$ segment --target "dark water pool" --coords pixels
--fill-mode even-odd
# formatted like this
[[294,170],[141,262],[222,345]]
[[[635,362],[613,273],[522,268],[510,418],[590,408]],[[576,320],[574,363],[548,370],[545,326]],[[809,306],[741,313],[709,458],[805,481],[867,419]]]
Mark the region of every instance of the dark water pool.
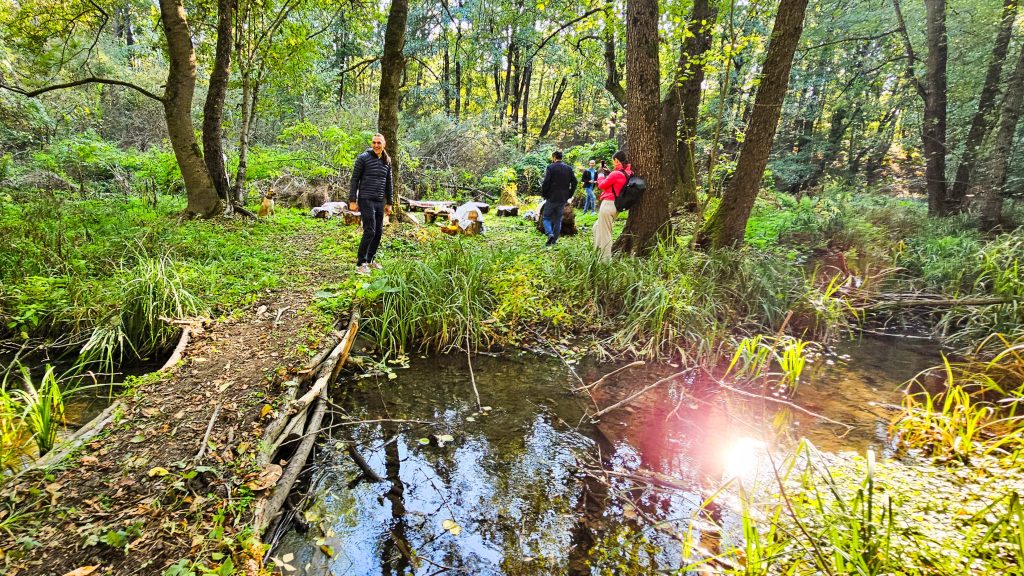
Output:
[[[567,392],[580,382],[559,358],[522,354],[501,357],[475,356],[473,366],[483,411],[476,404],[464,355],[412,359],[409,368],[362,380],[335,397],[349,419],[334,419],[330,437],[319,451],[301,518],[283,537],[273,556],[294,568],[286,574],[378,575],[460,573],[479,575],[590,574],[600,566],[611,568],[625,557],[636,566],[635,573],[679,567],[683,558],[678,534],[685,534],[704,497],[727,475],[744,475],[755,462],[765,434],[764,416],[772,417],[775,408],[721,393],[693,380],[682,380],[591,423],[584,413],[620,400],[623,392],[676,371],[670,366],[632,368],[596,390],[593,399]],[[900,403],[899,384],[938,360],[934,345],[901,339],[874,339],[842,344],[807,368],[795,401],[807,409],[855,426],[852,430],[794,413],[790,430],[792,437],[807,437],[824,450],[886,450],[889,406]],[[588,384],[616,366],[585,362],[573,369]],[[370,481],[347,452],[353,447],[382,481]],[[637,488],[630,478],[648,476],[673,489]],[[721,510],[718,522],[735,527],[735,515]]]

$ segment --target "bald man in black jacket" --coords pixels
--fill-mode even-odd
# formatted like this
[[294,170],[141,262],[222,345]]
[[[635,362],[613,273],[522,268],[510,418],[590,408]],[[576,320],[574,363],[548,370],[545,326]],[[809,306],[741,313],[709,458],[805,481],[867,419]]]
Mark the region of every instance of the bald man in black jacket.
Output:
[[551,162],[547,167],[541,187],[541,194],[545,201],[542,210],[543,226],[548,238],[546,245],[551,246],[555,244],[560,235],[563,212],[566,204],[574,195],[578,182],[574,171],[569,166],[562,162],[563,155],[561,151],[557,150],[552,153]]

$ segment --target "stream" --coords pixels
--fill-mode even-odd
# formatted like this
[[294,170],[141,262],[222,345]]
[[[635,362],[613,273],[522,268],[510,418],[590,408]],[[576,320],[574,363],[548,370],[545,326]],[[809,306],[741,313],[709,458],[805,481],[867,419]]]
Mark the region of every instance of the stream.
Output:
[[[627,394],[678,370],[668,366],[646,366],[625,370],[594,391],[593,399],[568,392],[581,379],[589,384],[616,367],[585,360],[571,370],[557,357],[522,353],[497,357],[481,355],[472,359],[482,410],[475,401],[465,355],[414,357],[407,368],[359,380],[333,399],[346,411],[347,419],[336,417],[318,454],[298,523],[293,522],[272,554],[287,574],[377,575],[455,573],[480,575],[590,574],[595,565],[613,566],[624,557],[648,570],[679,568],[682,547],[672,534],[685,534],[693,514],[723,477],[746,475],[764,450],[762,417],[772,417],[779,406],[736,396],[686,378],[606,415],[596,425],[583,417],[587,407],[611,405]],[[820,449],[888,452],[887,423],[901,397],[900,384],[940,360],[934,343],[901,338],[869,338],[841,343],[809,364],[793,402],[811,411],[854,426],[849,429],[792,411],[788,438],[775,453],[781,454],[799,438],[807,438]],[[624,477],[637,473],[660,475],[674,483],[674,490],[638,489]],[[354,447],[382,481],[368,480],[346,451]],[[723,511],[718,519],[723,526],[736,522],[735,514]]]

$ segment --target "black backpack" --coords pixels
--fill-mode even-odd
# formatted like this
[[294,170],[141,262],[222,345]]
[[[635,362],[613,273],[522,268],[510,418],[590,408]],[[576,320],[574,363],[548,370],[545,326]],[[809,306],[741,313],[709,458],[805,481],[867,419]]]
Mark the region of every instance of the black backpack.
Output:
[[620,212],[629,210],[640,198],[646,190],[646,183],[642,178],[634,174],[629,176],[626,183],[616,196],[614,202],[616,210]]

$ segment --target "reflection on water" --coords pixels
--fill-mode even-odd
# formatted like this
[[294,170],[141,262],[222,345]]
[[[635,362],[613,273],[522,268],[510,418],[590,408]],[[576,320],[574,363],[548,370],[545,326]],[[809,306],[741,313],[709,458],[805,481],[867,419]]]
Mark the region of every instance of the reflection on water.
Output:
[[[660,522],[658,529],[641,528],[650,542],[647,566],[672,569],[679,566],[681,546],[672,534],[682,534],[705,495],[700,486],[714,484],[725,475],[744,476],[765,447],[759,439],[761,410],[687,379],[607,415],[597,427],[581,420],[589,400],[566,393],[577,381],[558,359],[523,355],[510,358],[476,357],[473,365],[483,403],[493,409],[480,412],[474,402],[464,356],[417,359],[395,379],[366,379],[336,399],[353,421],[335,420],[330,439],[319,452],[304,522],[285,536],[274,557],[287,558],[298,574],[370,575],[431,574],[452,568],[468,574],[589,574],[594,560],[589,554],[594,542],[611,538],[621,526],[647,526],[648,519]],[[794,428],[827,449],[884,446],[886,409],[869,402],[899,404],[898,384],[934,360],[927,352],[900,343],[867,341],[843,346],[816,363],[828,369],[806,374],[796,400],[804,407],[858,426],[842,438],[830,427],[801,416]],[[595,401],[603,407],[620,398],[622,390],[673,373],[669,367],[646,367],[623,372],[622,377],[595,391]],[[636,489],[630,474],[653,474],[683,490]],[[349,442],[383,481],[369,482],[346,453]],[[577,368],[584,380],[590,383],[612,369],[608,366],[587,365]],[[610,471],[599,481],[584,471],[594,467]],[[728,511],[717,511],[719,522],[736,523]],[[450,434],[451,442],[436,440]]]

